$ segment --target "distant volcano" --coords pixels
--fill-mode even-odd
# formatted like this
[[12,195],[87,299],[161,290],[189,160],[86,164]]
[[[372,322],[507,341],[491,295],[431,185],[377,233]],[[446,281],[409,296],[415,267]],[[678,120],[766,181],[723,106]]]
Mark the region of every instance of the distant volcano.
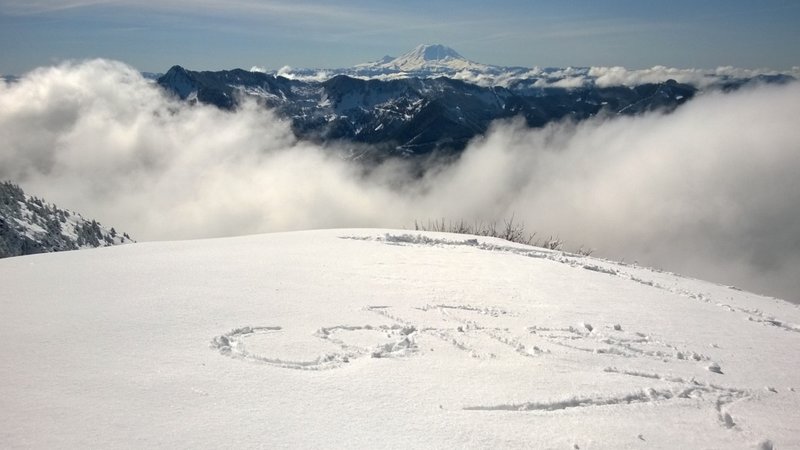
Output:
[[409,72],[427,69],[437,69],[460,70],[468,68],[475,69],[484,69],[490,66],[488,66],[468,60],[455,50],[449,47],[439,44],[435,44],[427,45],[423,44],[418,46],[412,50],[396,58],[389,57],[385,57],[380,60],[356,66],[360,68],[375,68],[389,69]]

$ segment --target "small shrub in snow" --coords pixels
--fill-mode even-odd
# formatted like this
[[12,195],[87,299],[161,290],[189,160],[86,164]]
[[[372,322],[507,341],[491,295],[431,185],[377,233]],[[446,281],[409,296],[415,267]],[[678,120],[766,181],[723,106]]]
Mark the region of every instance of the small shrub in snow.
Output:
[[[556,236],[550,236],[542,240],[536,239],[536,232],[530,233],[526,231],[524,223],[517,221],[513,215],[499,226],[497,222],[487,222],[477,221],[470,223],[463,220],[452,222],[443,218],[438,220],[429,220],[425,223],[415,220],[413,228],[417,231],[428,231],[475,235],[499,238],[516,243],[541,247],[546,249],[560,251],[564,249],[564,240]],[[578,256],[590,256],[595,250],[588,247],[582,246],[575,251]]]
[[550,236],[542,242],[539,246],[547,249],[554,250],[563,250],[564,241],[557,236],[556,237]]
[[501,238],[509,241],[529,245],[534,245],[534,239],[536,233],[528,234],[525,230],[524,224],[515,221],[513,216],[509,219],[504,221],[503,226],[499,228],[497,222],[483,222],[477,221],[472,223],[468,223],[462,220],[455,222],[446,221],[445,219],[429,221],[425,224],[415,220],[414,226],[416,231],[428,231],[475,235]]

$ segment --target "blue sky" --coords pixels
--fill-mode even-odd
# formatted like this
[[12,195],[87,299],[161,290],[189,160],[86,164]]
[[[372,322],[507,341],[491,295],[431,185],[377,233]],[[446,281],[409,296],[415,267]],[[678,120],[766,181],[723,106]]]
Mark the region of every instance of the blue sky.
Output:
[[354,0],[304,2],[287,0],[156,0],[0,0],[0,73],[20,74],[35,67],[72,59],[102,57],[124,61],[144,71],[163,72],[175,63],[194,69],[249,68],[254,65],[276,70],[282,66],[334,68],[347,66],[405,52],[420,43],[439,43],[451,46],[470,59],[490,64],[528,66],[561,66],[620,65],[635,69],[659,65],[707,68],[728,65],[740,67],[786,69],[800,65],[800,3],[796,0],[707,0],[703,1],[591,0],[502,0],[488,1],[464,0],[387,2]]

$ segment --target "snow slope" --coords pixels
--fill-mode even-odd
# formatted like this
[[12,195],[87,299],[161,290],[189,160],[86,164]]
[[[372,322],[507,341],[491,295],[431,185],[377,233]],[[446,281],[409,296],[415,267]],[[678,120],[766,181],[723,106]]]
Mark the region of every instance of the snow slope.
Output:
[[248,448],[299,447],[309,448],[376,447],[400,448],[505,447],[542,448],[800,448],[800,308],[789,303],[671,274],[478,237],[390,230],[325,230],[199,241],[145,243],[82,251],[0,259],[0,340],[0,447],[77,448],[161,447]]

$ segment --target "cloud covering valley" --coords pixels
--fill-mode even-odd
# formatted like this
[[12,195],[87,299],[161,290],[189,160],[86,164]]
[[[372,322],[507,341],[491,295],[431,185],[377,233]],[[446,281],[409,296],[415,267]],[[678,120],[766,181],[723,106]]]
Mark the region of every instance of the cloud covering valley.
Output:
[[297,141],[287,123],[251,101],[232,113],[201,105],[190,106],[169,97],[131,67],[113,61],[95,60],[37,69],[14,83],[0,82],[0,179],[18,183],[28,192],[130,233],[139,240],[200,238],[286,230],[339,227],[411,227],[416,220],[434,219],[500,221],[512,215],[541,236],[558,235],[570,246],[586,245],[597,249],[596,255],[648,264],[800,302],[800,90],[800,83],[754,87],[727,94],[703,93],[673,113],[556,124],[531,130],[518,121],[496,123],[487,135],[473,141],[457,162],[430,166],[422,178],[412,175],[412,167],[396,160],[368,170],[339,156],[341,149]]

